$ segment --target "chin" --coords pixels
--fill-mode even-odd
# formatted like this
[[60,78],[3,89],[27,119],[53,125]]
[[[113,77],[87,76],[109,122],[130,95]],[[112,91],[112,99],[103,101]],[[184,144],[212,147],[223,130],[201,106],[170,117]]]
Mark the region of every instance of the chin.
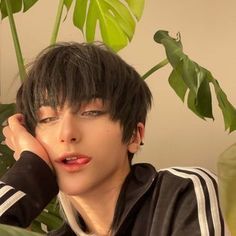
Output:
[[81,191],[77,189],[73,188],[60,188],[60,192],[61,191],[67,195],[70,196],[74,196],[82,194],[81,193]]
[[86,189],[86,187],[79,184],[71,185],[66,184],[62,184],[60,185],[59,183],[59,187],[60,191],[61,191],[67,195],[70,196],[82,195],[86,193],[88,189],[87,187]]

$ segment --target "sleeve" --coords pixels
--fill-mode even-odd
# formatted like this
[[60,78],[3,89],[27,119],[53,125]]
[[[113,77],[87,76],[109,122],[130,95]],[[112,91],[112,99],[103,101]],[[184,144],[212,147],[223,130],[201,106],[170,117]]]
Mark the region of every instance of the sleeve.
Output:
[[181,191],[176,199],[174,216],[172,231],[172,236],[189,235],[200,235],[209,236],[213,235],[222,236],[231,235],[228,231],[221,212],[219,201],[218,190],[218,186],[217,181],[215,176],[207,170],[200,168],[173,168],[171,173],[178,176],[181,178],[185,179],[186,183],[185,187],[182,192]]
[[29,226],[32,220],[36,218],[50,201],[55,197],[58,192],[58,188],[55,176],[48,165],[39,157],[35,154],[28,151],[24,151],[21,155],[20,159],[15,163],[13,167],[6,172],[3,176],[0,181],[0,223],[12,225],[21,227],[25,227]]

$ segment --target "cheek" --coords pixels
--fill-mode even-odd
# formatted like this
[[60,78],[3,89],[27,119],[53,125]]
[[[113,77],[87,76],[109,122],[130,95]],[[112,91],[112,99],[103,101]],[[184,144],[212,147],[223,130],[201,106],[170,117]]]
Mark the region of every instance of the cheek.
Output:
[[[100,139],[106,147],[106,150],[113,153],[124,152],[124,148],[125,150],[127,149],[127,145],[122,142],[122,131],[118,125],[114,126],[109,126],[109,125],[102,131],[104,132],[100,132]],[[102,147],[102,144],[101,145]]]
[[104,126],[103,125],[103,129],[101,125],[101,128],[97,128],[100,129],[96,132],[99,137],[104,140],[106,140],[106,142],[114,142],[121,143],[122,137],[122,133],[120,129],[115,125],[112,125],[108,124]]
[[53,135],[48,134],[51,132],[46,132],[43,130],[38,129],[36,128],[35,132],[35,136],[36,138],[40,143],[46,150],[48,152],[49,152],[54,142],[54,146],[55,145],[55,141],[53,141],[52,136]]

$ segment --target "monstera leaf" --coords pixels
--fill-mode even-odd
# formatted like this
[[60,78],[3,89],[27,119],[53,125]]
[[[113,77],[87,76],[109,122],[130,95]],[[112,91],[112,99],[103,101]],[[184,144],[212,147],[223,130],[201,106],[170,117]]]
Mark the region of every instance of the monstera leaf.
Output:
[[[86,41],[91,42],[97,40],[95,37],[97,26],[98,24],[103,42],[115,51],[118,51],[127,45],[129,41],[131,41],[134,34],[136,23],[141,18],[144,7],[145,0],[140,0],[138,1],[132,0],[70,0],[60,0],[55,24],[51,42],[55,44],[62,15],[63,6],[67,7],[67,13],[73,4],[74,2],[73,19],[74,25],[81,30],[85,37]],[[38,0],[8,0],[6,6],[6,0],[0,0],[0,7],[2,19],[8,16],[12,22],[13,21],[12,14],[22,11],[24,12],[30,9]],[[14,23],[10,22],[13,31],[16,31],[15,26],[12,27]],[[14,40],[17,41],[17,33],[14,32]]]
[[[126,46],[132,38],[134,34],[136,23],[135,19],[138,20],[140,19],[143,11],[144,5],[144,0],[137,1],[129,0],[124,1],[118,0],[92,0],[88,1],[80,0],[76,0],[74,9],[73,18],[74,25],[80,29],[83,33],[87,41],[90,42],[94,41],[96,32],[97,24],[99,24],[101,35],[104,43],[111,47],[115,52]],[[70,9],[72,4],[73,0],[64,0],[64,3],[68,10]]]
[[212,97],[210,87],[210,83],[212,83],[214,87],[219,106],[222,112],[224,118],[225,128],[231,132],[236,129],[236,110],[233,106],[228,100],[226,95],[221,88],[217,80],[214,79],[210,71],[202,67],[195,62],[190,59],[183,51],[182,42],[181,44],[180,35],[176,38],[170,37],[167,31],[157,31],[154,36],[154,40],[158,43],[162,44],[165,48],[167,58],[173,68],[173,69],[169,77],[169,82],[171,86],[179,97],[184,101],[187,95],[187,103],[189,108],[198,116],[203,119],[208,118],[214,119],[212,112]]
[[42,236],[42,234],[35,233],[27,230],[16,227],[11,226],[2,224],[0,224],[0,235],[5,236]]
[[7,10],[6,7],[6,1],[8,1],[9,2],[11,7],[12,13],[16,13],[21,11],[23,7],[23,12],[25,12],[31,8],[38,0],[0,0],[0,7],[1,11],[2,19],[8,16]]
[[58,198],[54,198],[41,213],[32,223],[30,227],[31,230],[35,232],[46,233],[47,233],[58,228],[62,225],[63,221],[62,217],[61,217],[59,212],[60,210],[59,203],[57,199]]

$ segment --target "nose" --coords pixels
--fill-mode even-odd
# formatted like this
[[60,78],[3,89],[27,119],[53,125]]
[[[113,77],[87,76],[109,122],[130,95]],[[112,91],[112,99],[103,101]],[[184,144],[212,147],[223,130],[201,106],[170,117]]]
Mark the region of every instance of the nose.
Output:
[[59,135],[58,135],[60,143],[75,143],[79,141],[78,123],[77,119],[76,118],[73,114],[65,114],[61,119],[59,130]]

